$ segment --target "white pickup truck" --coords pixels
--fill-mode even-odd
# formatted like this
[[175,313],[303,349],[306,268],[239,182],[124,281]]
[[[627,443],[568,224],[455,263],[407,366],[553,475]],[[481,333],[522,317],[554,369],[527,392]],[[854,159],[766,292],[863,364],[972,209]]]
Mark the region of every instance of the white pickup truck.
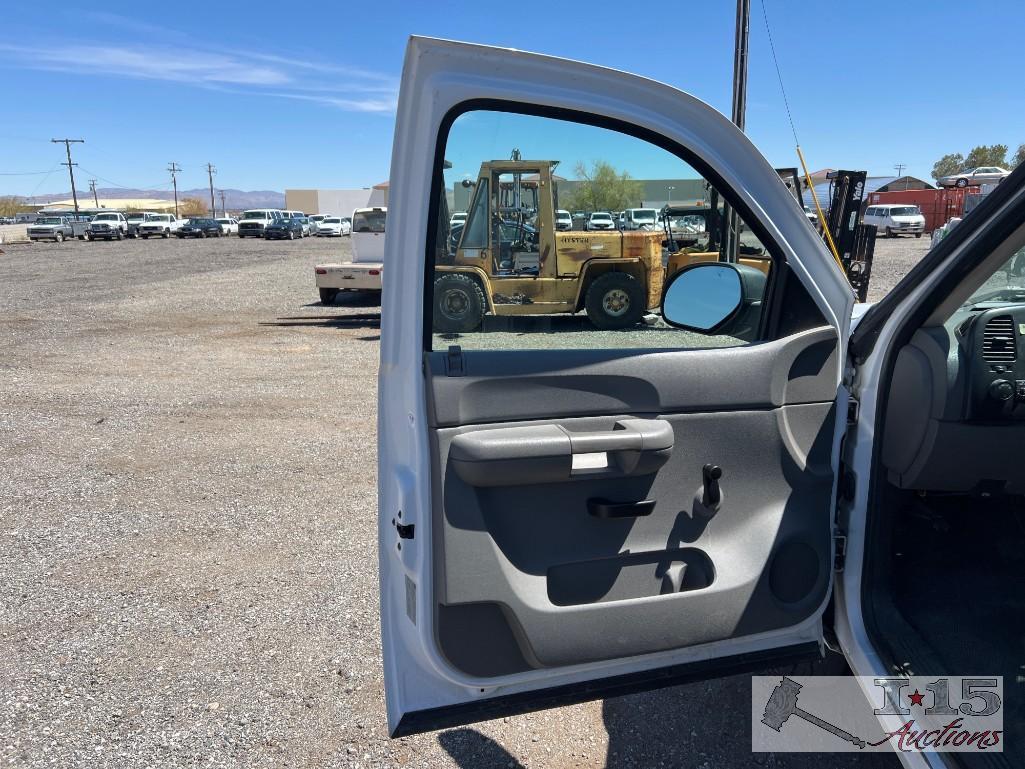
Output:
[[121,240],[128,235],[128,223],[126,217],[121,212],[104,212],[94,216],[89,225],[86,235],[87,239],[95,240],[99,239],[112,240]]
[[145,221],[141,222],[136,229],[136,236],[143,239],[147,239],[150,237],[159,237],[168,238],[178,230],[184,220],[180,220],[171,214],[149,214]]
[[329,304],[334,301],[339,291],[381,291],[385,241],[385,230],[387,211],[385,207],[358,208],[353,212],[351,233],[352,253],[352,262],[323,264],[315,266],[315,280],[322,303]]

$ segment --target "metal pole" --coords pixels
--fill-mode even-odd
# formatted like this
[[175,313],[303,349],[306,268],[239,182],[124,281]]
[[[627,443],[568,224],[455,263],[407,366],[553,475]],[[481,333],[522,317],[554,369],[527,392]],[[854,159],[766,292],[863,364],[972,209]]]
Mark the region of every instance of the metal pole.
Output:
[[182,169],[173,161],[169,165],[168,170],[171,174],[174,191],[175,213],[176,220],[179,217],[179,209],[177,189],[176,178],[176,173]]
[[210,204],[211,218],[216,218],[216,212],[214,199],[213,176],[216,171],[215,167],[209,162],[206,165],[208,172],[210,195]]
[[94,204],[97,209],[99,208],[97,193],[96,186],[96,180],[92,179],[89,183],[90,183],[90,188],[93,194],[94,198]]
[[219,193],[222,205],[222,217],[227,217],[226,210],[225,198],[225,194],[224,190],[220,190]]
[[73,197],[75,213],[77,218],[79,214],[79,207],[73,172],[73,168],[74,164],[71,159],[70,146],[71,143],[84,143],[83,139],[52,139],[51,143],[64,143],[66,147],[67,158],[67,162],[62,164],[68,165],[71,184],[71,188]]
[[[737,0],[734,67],[731,120],[742,132],[745,128],[748,62],[749,45],[750,0]],[[739,220],[737,214],[728,203],[724,205],[724,220],[726,228],[722,253],[725,261],[734,262],[738,261],[739,243]]]
[[[900,163],[894,165],[894,167],[897,172],[899,179],[902,175],[902,171],[907,165]],[[909,179],[905,178],[904,190],[907,191],[908,189]]]

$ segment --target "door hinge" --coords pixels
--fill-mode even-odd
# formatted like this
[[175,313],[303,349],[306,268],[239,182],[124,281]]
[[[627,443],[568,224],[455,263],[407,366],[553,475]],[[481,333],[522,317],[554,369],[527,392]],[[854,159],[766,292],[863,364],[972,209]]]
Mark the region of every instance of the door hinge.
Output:
[[848,399],[847,410],[847,426],[853,426],[857,424],[860,411],[860,404],[858,400],[852,396]]
[[415,524],[396,524],[396,530],[400,539],[413,539],[415,535]]
[[847,550],[847,535],[838,530],[834,535],[834,571],[841,572],[844,570]]
[[446,359],[446,375],[450,377],[461,377],[465,375],[465,360],[460,346],[456,345],[452,345],[448,347]]

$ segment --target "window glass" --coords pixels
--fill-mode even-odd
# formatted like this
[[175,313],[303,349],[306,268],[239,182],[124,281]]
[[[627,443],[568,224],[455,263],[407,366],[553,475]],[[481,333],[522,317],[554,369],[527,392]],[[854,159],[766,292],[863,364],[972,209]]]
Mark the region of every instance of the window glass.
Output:
[[[749,344],[759,338],[764,294],[773,261],[766,247],[726,203],[723,195],[691,165],[665,149],[617,131],[553,118],[485,110],[464,113],[453,121],[443,153],[446,204],[438,206],[437,243],[447,243],[447,248],[430,247],[427,257],[434,262],[434,277],[425,288],[433,349],[550,349],[607,348],[672,349]],[[720,260],[745,274],[743,301],[732,320],[714,336],[673,327],[659,315],[665,285],[682,269]],[[572,212],[572,229],[555,227],[559,208]],[[613,222],[631,211],[633,228],[619,231]],[[468,211],[466,222],[452,221],[448,211]],[[668,203],[676,214],[659,216]]]
[[368,232],[381,233],[385,232],[386,212],[384,211],[374,210],[376,211],[357,212],[354,216],[352,226],[353,231],[359,233]]

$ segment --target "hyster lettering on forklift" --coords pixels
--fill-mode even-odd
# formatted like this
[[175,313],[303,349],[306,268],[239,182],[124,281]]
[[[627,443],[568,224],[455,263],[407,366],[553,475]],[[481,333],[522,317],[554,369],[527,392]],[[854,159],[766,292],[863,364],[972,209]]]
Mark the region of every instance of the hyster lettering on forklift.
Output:
[[574,313],[585,310],[593,326],[602,329],[623,328],[635,324],[661,301],[664,274],[661,232],[560,232],[553,225],[558,207],[553,171],[559,161],[514,159],[483,162],[476,182],[464,183],[475,188],[466,224],[454,232],[448,249],[442,249],[435,270],[434,297],[434,331],[441,333],[471,332],[481,326],[485,313],[498,316]]

